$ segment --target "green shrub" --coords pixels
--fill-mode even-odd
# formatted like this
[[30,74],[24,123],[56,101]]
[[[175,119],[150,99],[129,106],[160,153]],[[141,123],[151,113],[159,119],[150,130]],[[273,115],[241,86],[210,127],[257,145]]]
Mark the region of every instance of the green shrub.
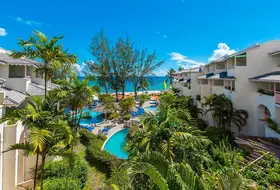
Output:
[[74,179],[68,179],[68,180],[65,178],[55,178],[53,179],[49,179],[45,180],[44,185],[44,190],[60,190],[64,189],[71,190],[78,190],[82,189],[79,185],[79,184],[78,180]]
[[139,102],[140,106],[142,106],[145,102],[150,100],[150,96],[147,94],[142,94],[138,95],[137,99]]
[[217,144],[221,141],[226,140],[230,143],[232,144],[234,141],[234,136],[232,132],[228,130],[221,128],[213,126],[210,126],[206,128],[206,132],[205,135],[214,143],[212,144]]
[[129,114],[127,114],[123,116],[123,119],[126,120],[126,121],[131,119],[131,115]]
[[111,113],[109,117],[110,120],[117,119],[121,116],[120,115],[118,112],[113,112],[115,113]]
[[93,134],[89,131],[85,129],[81,129],[79,132],[80,136],[80,142],[85,146],[91,145],[90,144],[91,141],[95,142],[96,145],[101,148],[103,144],[107,138],[106,136],[102,135],[95,135]]
[[73,163],[70,165],[74,167],[70,167],[68,161],[64,160],[59,161],[55,161],[47,163],[45,167],[45,179],[50,179],[66,178],[67,174],[69,179],[75,179],[77,184],[78,184],[80,189],[81,189],[85,186],[87,179],[88,172],[87,168],[87,164],[83,161],[78,159]]
[[279,134],[280,134],[280,129],[275,121],[274,121],[270,118],[268,118],[264,121],[266,121],[267,126]]

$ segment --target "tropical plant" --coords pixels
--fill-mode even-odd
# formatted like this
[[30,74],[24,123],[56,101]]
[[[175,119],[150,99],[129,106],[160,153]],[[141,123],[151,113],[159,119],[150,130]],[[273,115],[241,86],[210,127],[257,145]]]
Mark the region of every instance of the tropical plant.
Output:
[[186,109],[172,108],[172,103],[176,97],[172,94],[167,94],[161,97],[161,102],[158,110],[155,115],[152,113],[147,113],[143,116],[142,121],[143,129],[138,129],[140,130],[134,132],[131,139],[129,139],[126,145],[126,150],[130,153],[131,157],[136,156],[148,151],[157,151],[161,153],[167,159],[171,162],[181,162],[184,160],[188,160],[191,165],[195,168],[199,170],[200,163],[208,162],[207,157],[203,152],[204,148],[210,143],[208,139],[195,127],[196,123],[192,118],[190,112]]
[[175,71],[172,67],[167,73],[167,75],[166,76],[170,83],[170,88],[172,88],[173,84],[173,75],[175,72]]
[[115,103],[114,105],[115,98],[112,96],[108,94],[103,94],[99,96],[100,101],[101,99],[103,111],[105,113],[105,117],[107,120],[107,114],[110,113],[115,112],[116,110]]
[[132,66],[133,67],[132,72],[129,78],[133,85],[135,100],[137,97],[137,91],[143,88],[143,87],[146,88],[148,83],[147,78],[147,76],[151,76],[154,75],[154,71],[160,67],[164,62],[164,61],[157,62],[156,53],[155,51],[151,54],[148,53],[146,49],[139,50],[137,49],[133,51],[135,55],[137,60]]
[[280,134],[280,129],[277,123],[270,118],[267,118],[265,121],[268,127],[275,131],[276,133]]
[[59,87],[52,92],[61,100],[61,104],[64,104],[64,107],[68,106],[71,110],[71,113],[69,119],[69,121],[70,125],[76,129],[78,129],[84,106],[91,104],[93,100],[93,95],[97,95],[99,90],[94,86],[90,86],[89,83],[89,78],[84,78],[81,82],[74,73],[70,77],[65,80],[58,80]]
[[132,187],[143,187],[147,189],[174,190],[180,189],[197,190],[203,190],[204,188],[202,183],[199,178],[192,169],[187,163],[177,163],[173,164],[168,161],[164,156],[157,152],[146,152],[148,153],[141,154],[138,158],[127,163],[129,180]]
[[140,106],[142,106],[145,102],[150,100],[150,96],[147,94],[143,94],[145,93],[141,94],[137,97],[137,99],[139,102]]
[[121,110],[121,115],[123,116],[127,114],[131,114],[130,113],[132,109],[135,105],[134,99],[131,97],[126,97],[128,98],[123,98],[119,103]]
[[243,190],[248,189],[253,190],[257,190],[257,186],[255,182],[252,180],[244,178],[242,175],[235,170],[231,168],[227,169],[225,169],[220,171],[217,175],[216,181],[218,186],[218,189],[223,190]]
[[34,35],[30,36],[29,40],[18,40],[18,44],[24,49],[21,51],[14,51],[10,56],[14,58],[21,58],[23,57],[35,60],[42,60],[41,64],[37,65],[36,72],[40,75],[44,76],[45,84],[45,97],[47,94],[47,80],[51,79],[56,70],[60,68],[65,64],[72,64],[76,63],[77,58],[74,54],[70,54],[65,50],[63,50],[63,46],[57,43],[64,37],[62,36],[58,37],[54,37],[50,40],[46,35],[38,31],[33,31]]
[[35,172],[34,179],[34,188],[36,185],[38,174],[38,170],[39,154],[41,157],[40,175],[41,183],[41,189],[43,189],[44,173],[44,167],[47,156],[60,154],[65,151],[67,146],[71,143],[72,139],[72,133],[69,127],[66,122],[61,120],[61,118],[57,109],[57,105],[55,101],[51,101],[51,98],[47,97],[43,100],[42,97],[31,97],[25,108],[20,112],[19,117],[23,124],[27,126],[26,136],[28,140],[24,142],[15,144],[10,146],[5,152],[20,149],[24,151],[24,155],[29,156],[27,155],[36,154]]
[[208,97],[204,97],[202,104],[205,107],[207,107],[206,113],[211,112],[213,120],[214,120],[217,127],[221,127],[230,130],[235,125],[239,130],[244,126],[247,124],[248,112],[245,110],[237,110],[233,107],[233,103],[223,94],[217,95],[218,94],[214,94]]

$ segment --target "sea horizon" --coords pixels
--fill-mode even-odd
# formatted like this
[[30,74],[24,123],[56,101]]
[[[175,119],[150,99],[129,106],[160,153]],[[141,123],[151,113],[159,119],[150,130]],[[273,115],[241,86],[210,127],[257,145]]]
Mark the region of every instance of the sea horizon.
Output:
[[[139,90],[139,92],[146,91],[159,91],[164,90],[164,86],[163,84],[166,79],[166,76],[149,76],[145,78],[148,78],[149,82],[149,87],[146,89]],[[126,83],[125,93],[126,92],[134,92],[132,83],[128,80]],[[90,81],[89,85],[95,85],[98,83],[91,81]],[[102,86],[101,88],[101,93],[104,93],[105,91],[105,90]],[[109,89],[110,94],[111,93],[113,93],[116,91],[112,89]],[[86,77],[84,76],[79,76],[79,79],[81,80]],[[169,85],[165,85],[167,86],[167,89],[169,89]],[[121,92],[120,90],[119,92]]]

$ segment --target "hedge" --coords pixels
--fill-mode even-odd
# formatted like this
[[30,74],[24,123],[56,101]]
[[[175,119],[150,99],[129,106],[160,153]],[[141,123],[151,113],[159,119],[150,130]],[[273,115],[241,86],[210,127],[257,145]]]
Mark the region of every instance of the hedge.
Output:
[[104,143],[106,139],[102,136],[95,135],[86,130],[81,130],[80,133],[80,142],[84,145],[86,146],[86,152],[85,150],[86,155],[85,157],[88,162],[90,165],[95,167],[100,171],[106,174],[107,177],[109,177],[111,172],[112,171],[114,167],[118,167],[121,163],[122,162],[121,160],[105,151],[101,150],[102,146]]

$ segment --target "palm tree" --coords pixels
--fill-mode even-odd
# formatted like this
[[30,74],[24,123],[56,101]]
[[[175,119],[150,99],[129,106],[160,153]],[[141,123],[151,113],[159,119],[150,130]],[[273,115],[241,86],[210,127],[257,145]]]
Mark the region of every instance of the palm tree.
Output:
[[214,94],[207,98],[205,97],[202,103],[203,106],[208,106],[208,108],[205,113],[211,112],[212,114],[213,119],[218,127],[221,127],[230,130],[234,123],[240,130],[240,129],[247,124],[248,114],[249,113],[245,110],[237,110],[233,107],[233,103],[223,94],[218,95]]
[[65,80],[58,80],[57,82],[60,86],[52,92],[60,99],[61,99],[62,104],[69,106],[72,110],[70,118],[70,122],[76,130],[79,125],[80,121],[82,115],[83,107],[89,104],[93,101],[93,95],[98,95],[99,91],[99,89],[95,86],[90,86],[89,84],[90,80],[86,77],[81,82],[74,73],[70,77]]
[[47,82],[52,76],[55,70],[63,66],[63,64],[76,63],[77,58],[74,54],[70,54],[65,50],[63,50],[63,46],[56,43],[64,37],[62,36],[58,37],[54,37],[50,40],[46,35],[38,31],[34,31],[34,35],[27,40],[19,40],[18,43],[23,49],[22,51],[14,51],[10,56],[14,58],[21,58],[23,57],[35,60],[41,60],[41,63],[36,70],[37,74],[44,75],[45,85],[45,96],[47,96]]
[[216,180],[218,187],[218,189],[223,190],[243,190],[248,189],[253,190],[257,190],[257,186],[255,182],[252,180],[244,178],[241,174],[236,171],[236,170],[229,168],[230,169],[225,169],[221,171],[217,174]]
[[167,189],[174,190],[180,189],[197,190],[203,190],[204,188],[202,183],[198,177],[187,163],[173,164],[166,160],[164,156],[157,152],[148,152],[141,155],[135,160],[129,161],[127,165],[128,169],[127,169],[130,182],[131,186],[141,187],[141,186],[147,189],[153,189],[156,187],[161,190],[169,190]]
[[173,84],[173,75],[175,72],[175,71],[172,67],[167,73],[166,78],[167,76],[167,78],[170,82],[170,88],[172,88]]
[[[155,114],[151,113],[145,114],[142,119],[142,123],[143,129],[140,129],[133,134],[131,139],[128,140],[126,147],[127,151],[130,152],[130,156],[133,157],[147,151],[158,151],[168,159],[171,163],[175,162],[179,162],[186,159],[193,159],[197,156],[186,156],[184,153],[191,155],[192,151],[195,151],[201,149],[210,143],[208,139],[202,135],[200,131],[196,127],[195,119],[193,120],[190,113],[187,109],[173,108],[171,106],[176,97],[172,94],[168,93],[161,97],[161,102],[158,110]],[[194,167],[197,167],[195,162],[192,162]]]
[[66,122],[61,120],[60,111],[61,110],[57,110],[57,101],[53,98],[48,96],[44,99],[41,97],[29,97],[29,100],[25,108],[21,110],[15,110],[14,114],[10,114],[4,117],[7,120],[13,117],[18,117],[18,119],[22,121],[23,125],[27,126],[27,139],[29,140],[22,143],[15,144],[9,147],[6,151],[15,150],[19,149],[23,150],[25,155],[27,156],[32,154],[36,154],[36,159],[34,177],[34,187],[35,189],[38,175],[38,171],[39,155],[42,159],[41,164],[41,186],[43,185],[44,175],[44,170],[45,160],[48,155],[51,154],[55,155],[55,152],[60,152],[65,149],[66,145],[68,145],[72,139],[72,134]]

